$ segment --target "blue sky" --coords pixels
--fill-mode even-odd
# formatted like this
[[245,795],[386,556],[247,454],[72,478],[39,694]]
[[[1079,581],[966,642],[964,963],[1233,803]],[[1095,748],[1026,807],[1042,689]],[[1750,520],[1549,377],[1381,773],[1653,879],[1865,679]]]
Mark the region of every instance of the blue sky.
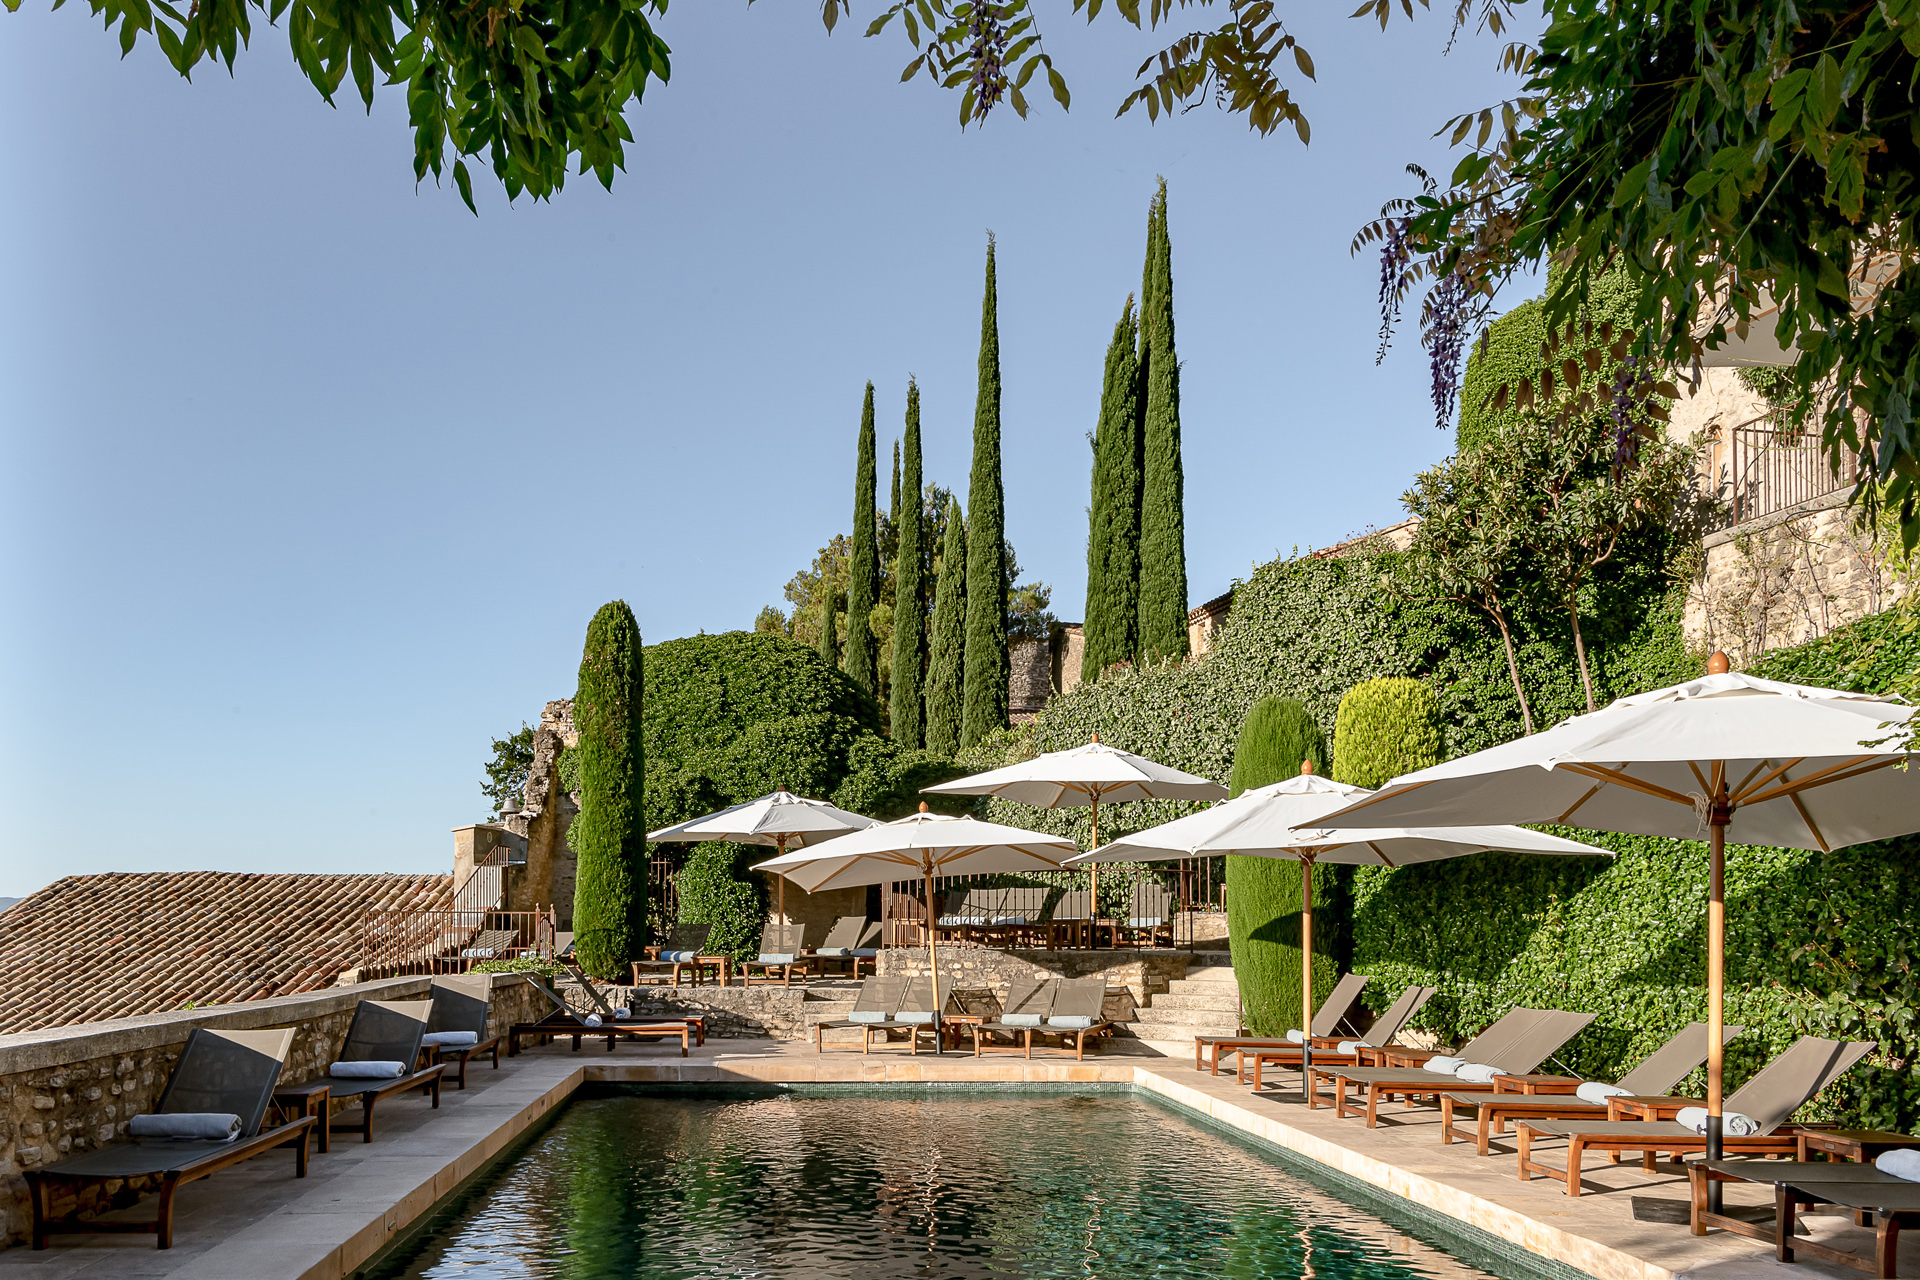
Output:
[[450,827],[486,815],[477,785],[488,742],[570,692],[586,619],[606,599],[628,599],[650,640],[746,626],[827,538],[848,526],[859,395],[875,381],[884,441],[897,434],[908,372],[922,385],[929,478],[965,487],[985,235],[998,234],[1008,528],[1029,576],[1052,582],[1059,617],[1081,616],[1089,455],[1102,355],[1123,298],[1137,287],[1154,176],[1168,177],[1183,388],[1189,577],[1196,604],[1267,558],[1398,519],[1397,494],[1450,443],[1433,425],[1414,335],[1374,368],[1374,260],[1347,256],[1352,230],[1407,186],[1406,161],[1445,167],[1430,134],[1444,117],[1502,95],[1491,42],[1464,38],[1444,59],[1445,21],[1432,15],[1384,34],[1333,5],[1288,6],[1321,78],[1300,88],[1315,130],[1310,149],[1205,108],[1159,124],[1111,114],[1154,41],[1108,16],[1090,31],[1057,2],[1041,13],[1077,104],[960,133],[953,96],[897,79],[904,42],[859,39],[870,5],[827,38],[811,2],[677,4],[659,27],[674,49],[674,77],[630,115],[637,140],[612,194],[578,179],[550,205],[507,202],[482,182],[478,219],[449,190],[412,184],[404,104],[396,90],[331,111],[294,71],[281,33],[263,28],[233,77],[208,67],[187,85],[145,43],[125,60],[79,4],[0,16],[0,140],[11,193],[0,216],[0,468],[5,472],[0,767],[13,795],[0,853],[0,896],[105,869],[438,870],[451,864]]

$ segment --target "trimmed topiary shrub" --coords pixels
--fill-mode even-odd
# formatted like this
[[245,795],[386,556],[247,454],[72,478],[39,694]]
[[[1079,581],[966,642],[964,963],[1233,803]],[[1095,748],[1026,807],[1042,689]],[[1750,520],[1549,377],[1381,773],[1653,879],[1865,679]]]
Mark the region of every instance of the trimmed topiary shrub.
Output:
[[[1226,857],[1227,908],[1231,951],[1247,1024],[1256,1034],[1275,1035],[1307,1025],[1301,1013],[1300,873],[1297,861],[1243,856]],[[1312,760],[1316,772],[1326,774],[1327,756],[1324,736],[1304,705],[1293,699],[1267,698],[1256,704],[1245,720],[1236,743],[1230,786],[1233,795],[1300,774],[1302,760]],[[1316,905],[1315,990],[1321,996],[1337,978],[1337,966],[1322,908],[1328,900],[1337,868],[1314,868]]]
[[1402,677],[1385,677],[1358,683],[1341,699],[1335,729],[1333,776],[1337,781],[1368,788],[1378,788],[1394,776],[1438,764],[1444,757],[1444,739],[1437,700],[1429,687],[1420,680]]
[[621,977],[645,947],[649,882],[646,863],[642,716],[643,698],[643,651],[639,629],[625,601],[613,601],[598,610],[588,627],[573,708],[578,740],[574,750],[580,783],[580,812],[568,831],[568,842],[578,857],[573,919],[576,952],[584,970],[605,981]]

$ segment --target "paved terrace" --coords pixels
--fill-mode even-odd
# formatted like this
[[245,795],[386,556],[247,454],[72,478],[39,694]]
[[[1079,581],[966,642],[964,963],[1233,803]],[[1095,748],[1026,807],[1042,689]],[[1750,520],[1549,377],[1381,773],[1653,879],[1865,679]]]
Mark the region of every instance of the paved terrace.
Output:
[[[1184,1060],[1121,1045],[1088,1059],[909,1055],[903,1043],[870,1057],[787,1042],[713,1041],[683,1060],[675,1047],[622,1043],[612,1054],[589,1042],[576,1053],[564,1042],[470,1071],[467,1091],[447,1090],[438,1113],[416,1097],[383,1104],[373,1144],[340,1133],[330,1154],[314,1156],[307,1180],[293,1178],[291,1156],[272,1153],[184,1188],[177,1203],[175,1247],[162,1253],[149,1237],[58,1237],[48,1251],[0,1250],[0,1280],[6,1277],[189,1277],[200,1280],[335,1280],[356,1270],[586,1082],[710,1083],[834,1082],[907,1085],[940,1082],[1128,1083],[1203,1113],[1214,1120],[1602,1280],[1818,1280],[1859,1274],[1809,1263],[1782,1267],[1760,1243],[1722,1233],[1696,1239],[1682,1226],[1636,1222],[1630,1204],[1635,1195],[1685,1200],[1685,1177],[1589,1159],[1588,1193],[1569,1200],[1552,1181],[1519,1182],[1511,1150],[1477,1158],[1471,1146],[1439,1144],[1437,1109],[1389,1107],[1378,1130],[1300,1105],[1297,1089],[1255,1096],[1225,1075],[1213,1079]],[[1814,1237],[1859,1252],[1871,1250],[1871,1235],[1840,1216],[1807,1218]],[[1762,1187],[1730,1186],[1729,1202],[1763,1204],[1771,1193]],[[111,1216],[150,1216],[149,1199]],[[1920,1276],[1918,1264],[1901,1267],[1901,1276]]]

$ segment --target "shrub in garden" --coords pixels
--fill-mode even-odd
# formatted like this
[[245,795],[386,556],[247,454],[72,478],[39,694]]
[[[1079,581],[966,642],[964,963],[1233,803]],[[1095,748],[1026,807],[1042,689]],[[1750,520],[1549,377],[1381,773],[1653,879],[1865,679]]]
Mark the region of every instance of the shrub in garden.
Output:
[[589,624],[573,707],[578,742],[573,749],[580,782],[580,811],[568,831],[568,842],[578,857],[573,918],[576,952],[585,971],[606,981],[623,975],[645,946],[648,881],[644,836],[643,653],[639,628],[624,600],[603,605]]
[[[1275,1035],[1306,1024],[1300,1008],[1300,873],[1297,861],[1228,855],[1225,862],[1230,945],[1247,1024],[1256,1034]],[[1232,795],[1299,775],[1303,760],[1311,760],[1317,773],[1327,772],[1325,738],[1305,706],[1293,699],[1266,698],[1255,705],[1243,723],[1236,745],[1229,789]],[[1315,989],[1321,995],[1337,978],[1337,953],[1327,944],[1337,931],[1327,929],[1321,910],[1331,889],[1335,868],[1315,868],[1316,938]]]
[[1444,737],[1436,697],[1423,681],[1404,677],[1382,677],[1357,684],[1341,699],[1335,729],[1333,775],[1340,782],[1376,789],[1392,777],[1436,764],[1443,758]]

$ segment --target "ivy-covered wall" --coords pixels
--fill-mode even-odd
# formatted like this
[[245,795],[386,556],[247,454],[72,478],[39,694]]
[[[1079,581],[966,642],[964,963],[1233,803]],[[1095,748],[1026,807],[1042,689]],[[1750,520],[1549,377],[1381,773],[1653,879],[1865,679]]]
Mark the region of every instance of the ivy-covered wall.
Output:
[[[1472,1033],[1514,1004],[1585,1009],[1600,1015],[1558,1058],[1569,1067],[1612,1079],[1692,1019],[1704,1018],[1704,844],[1573,830],[1567,833],[1617,852],[1612,861],[1491,854],[1392,871],[1362,868],[1354,881],[1353,969],[1376,976],[1366,999],[1381,1009],[1411,980],[1440,987],[1418,1023],[1450,1037]],[[1521,724],[1496,637],[1470,613],[1397,601],[1389,585],[1395,558],[1389,553],[1335,560],[1297,559],[1262,565],[1236,590],[1234,613],[1215,650],[1200,662],[1119,672],[1053,700],[1033,723],[980,748],[962,763],[972,768],[1083,743],[1096,731],[1103,741],[1224,781],[1239,722],[1260,697],[1298,697],[1331,736],[1339,696],[1353,684],[1384,674],[1417,677],[1435,690],[1450,757],[1517,737]],[[1729,1019],[1750,1028],[1728,1051],[1731,1086],[1802,1032],[1876,1040],[1881,1050],[1815,1103],[1816,1114],[1900,1130],[1920,1123],[1920,1011],[1911,959],[1920,951],[1920,837],[1828,853],[1729,846]],[[1699,675],[1703,658],[1683,646],[1677,596],[1647,561],[1608,584],[1597,624],[1596,684],[1602,701]],[[1877,692],[1920,669],[1920,620],[1902,609],[1862,620],[1809,645],[1768,654],[1751,669],[1767,678]],[[1542,725],[1585,710],[1564,635],[1537,618],[1521,627],[1522,677]],[[1086,838],[1085,810],[1041,811],[992,801],[994,819]],[[1142,802],[1102,810],[1102,836],[1120,835],[1176,816],[1192,806]]]

